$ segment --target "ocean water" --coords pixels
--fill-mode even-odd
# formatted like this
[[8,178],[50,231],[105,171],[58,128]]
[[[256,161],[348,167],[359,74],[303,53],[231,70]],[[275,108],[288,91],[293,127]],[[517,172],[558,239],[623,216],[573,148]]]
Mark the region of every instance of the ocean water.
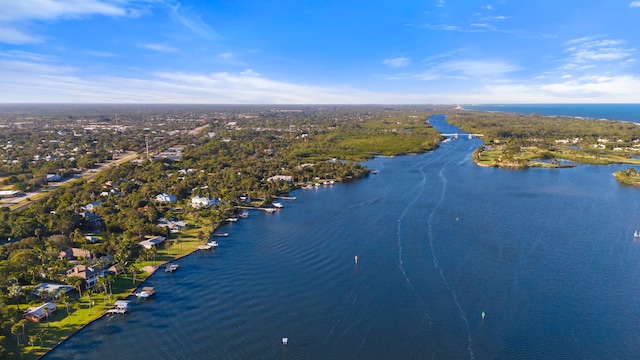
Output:
[[640,104],[492,104],[490,105],[464,105],[463,108],[471,110],[494,111],[513,113],[533,114],[531,113],[546,115],[557,115],[598,119],[617,120],[621,121],[640,122]]
[[[610,174],[623,166],[582,166],[566,169],[531,169],[519,172],[474,166],[470,157],[482,140],[460,137],[429,153],[413,156],[379,157],[366,163],[380,173],[359,181],[293,192],[297,200],[284,202],[285,208],[272,215],[254,211],[248,219],[223,226],[229,237],[220,239],[217,251],[196,253],[177,261],[181,268],[173,274],[158,272],[145,284],[156,288],[155,298],[135,301],[127,315],[108,315],[86,327],[43,358],[48,359],[523,359],[634,359],[640,357],[640,245],[632,235],[640,227],[640,190],[618,184]],[[460,132],[439,115],[429,121],[442,132]]]

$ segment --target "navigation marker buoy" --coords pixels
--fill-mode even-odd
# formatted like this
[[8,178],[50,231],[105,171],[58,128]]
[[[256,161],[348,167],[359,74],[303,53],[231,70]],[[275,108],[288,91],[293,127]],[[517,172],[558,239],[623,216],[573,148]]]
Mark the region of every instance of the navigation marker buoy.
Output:
[[287,345],[288,341],[288,338],[284,337],[286,338],[282,338],[282,341],[283,345]]
[[358,257],[357,254],[354,258],[356,265],[358,262]]
[[481,313],[482,320],[483,319],[485,319],[485,315],[486,315],[484,311]]

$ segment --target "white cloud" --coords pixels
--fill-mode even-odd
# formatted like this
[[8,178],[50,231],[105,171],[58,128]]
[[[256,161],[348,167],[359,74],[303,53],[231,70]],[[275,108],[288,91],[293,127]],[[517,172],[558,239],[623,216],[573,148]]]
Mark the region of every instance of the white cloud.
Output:
[[495,80],[506,74],[521,70],[518,66],[502,61],[480,60],[455,60],[451,61],[446,61],[429,65],[430,69],[426,72],[417,75],[414,77],[423,80],[433,80],[450,78],[465,79],[484,79]]
[[640,1],[633,1],[628,5],[631,7],[640,7]]
[[126,0],[11,0],[2,2],[2,11],[0,11],[0,42],[16,44],[34,43],[43,41],[43,36],[30,33],[29,23],[33,21],[78,18],[96,15],[115,16],[123,16],[127,15]]
[[363,104],[368,103],[391,104],[442,103],[504,103],[621,102],[640,103],[640,78],[635,76],[545,77],[518,81],[508,78],[506,74],[519,69],[515,66],[501,61],[482,61],[460,60],[438,64],[431,69],[431,75],[441,77],[458,77],[464,80],[465,87],[456,87],[449,91],[443,90],[443,83],[422,83],[421,91],[410,93],[398,93],[367,91],[347,86],[317,86],[270,79],[251,69],[240,72],[214,72],[210,73],[176,72],[161,72],[133,77],[94,75],[87,77],[82,75],[83,69],[53,64],[46,59],[37,62],[37,55],[28,53],[0,53],[0,78],[3,84],[0,88],[0,100],[5,103],[137,103],[300,104]]
[[147,44],[141,44],[138,46],[149,50],[151,50],[161,52],[175,52],[178,50],[166,44],[164,44],[145,43]]
[[445,7],[445,1],[443,0],[438,0],[436,6],[437,7]]
[[574,39],[567,42],[568,48],[564,51],[570,54],[568,59],[565,59],[565,64],[561,67],[562,69],[583,70],[596,67],[596,65],[615,61],[623,63],[631,59],[631,57],[637,50],[627,47],[625,40],[613,39],[601,39],[594,37],[584,37],[582,38]]
[[189,8],[182,7],[180,2],[174,6],[170,6],[171,10],[171,15],[173,19],[185,26],[191,30],[200,37],[204,39],[212,39],[220,37],[215,31],[204,22],[198,14],[194,14]]
[[386,103],[421,102],[427,102],[423,95],[408,98],[403,95],[365,91],[345,86],[325,87],[295,84],[266,78],[250,69],[238,73],[218,72],[207,74],[180,72],[159,72],[146,79],[140,78],[106,76],[80,77],[80,69],[24,61],[4,60],[0,59],[0,76],[3,80],[3,85],[0,89],[0,99],[6,103],[58,103],[63,102],[74,103],[255,103],[292,104],[307,103]]
[[412,64],[411,59],[404,57],[400,57],[396,58],[388,59],[383,60],[383,64],[393,68],[397,68],[410,66]]
[[36,43],[42,41],[42,38],[38,36],[28,34],[25,32],[15,28],[9,27],[8,24],[4,24],[0,21],[0,42],[4,43],[15,44]]

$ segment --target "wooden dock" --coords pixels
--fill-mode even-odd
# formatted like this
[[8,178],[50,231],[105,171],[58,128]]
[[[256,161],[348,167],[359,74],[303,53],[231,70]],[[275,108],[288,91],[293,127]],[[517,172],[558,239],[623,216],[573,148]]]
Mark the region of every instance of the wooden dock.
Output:
[[298,199],[296,197],[280,196],[274,196],[272,197],[276,199],[287,200],[294,200]]

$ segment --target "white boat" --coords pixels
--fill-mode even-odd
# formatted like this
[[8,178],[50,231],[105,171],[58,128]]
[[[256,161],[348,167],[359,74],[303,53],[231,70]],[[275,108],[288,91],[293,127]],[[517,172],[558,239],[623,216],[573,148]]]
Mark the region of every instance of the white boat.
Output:
[[205,244],[203,245],[199,245],[198,248],[200,250],[208,250],[212,248],[213,247],[209,244]]
[[637,231],[637,229],[634,233],[634,238],[640,238],[640,232]]
[[245,219],[249,217],[249,213],[247,211],[243,211],[243,212],[239,214],[240,217]]
[[278,210],[275,208],[264,208],[264,211],[268,213],[272,213]]
[[145,299],[150,297],[155,294],[155,291],[153,287],[143,287],[141,291],[135,293],[134,295],[139,299]]
[[219,246],[220,245],[216,242],[218,241],[210,241],[207,245],[211,247],[209,248],[214,248]]
[[283,204],[279,202],[273,202],[272,205],[276,208],[283,208]]
[[177,270],[179,266],[178,264],[169,264],[165,266],[164,271],[167,272],[173,272]]
[[238,218],[228,218],[226,219],[225,220],[225,221],[230,222],[237,222],[238,220]]
[[213,234],[210,236],[221,237],[227,237],[230,235],[227,233],[216,233],[218,234]]

